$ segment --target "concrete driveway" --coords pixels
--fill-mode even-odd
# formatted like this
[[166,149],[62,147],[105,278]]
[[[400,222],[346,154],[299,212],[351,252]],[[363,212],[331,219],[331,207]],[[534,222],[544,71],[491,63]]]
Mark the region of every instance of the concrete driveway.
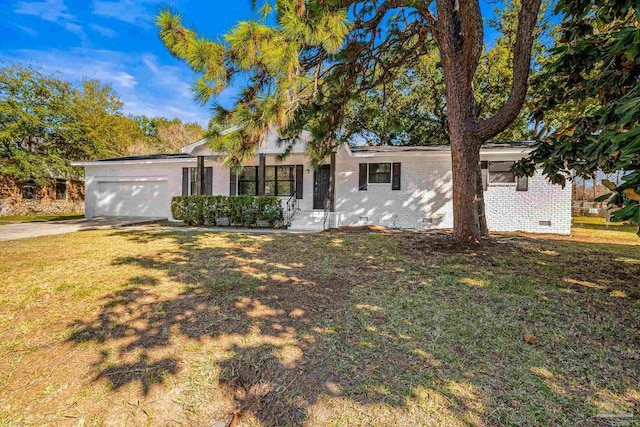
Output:
[[101,229],[111,229],[126,226],[135,225],[158,221],[162,218],[120,217],[97,217],[92,219],[65,220],[57,221],[41,222],[21,223],[0,225],[0,241],[4,241],[21,239],[41,236],[67,233],[79,231]]

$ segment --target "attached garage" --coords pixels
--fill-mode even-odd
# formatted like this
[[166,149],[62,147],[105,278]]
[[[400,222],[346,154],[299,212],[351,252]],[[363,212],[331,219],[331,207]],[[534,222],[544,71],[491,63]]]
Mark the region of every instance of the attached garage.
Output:
[[167,218],[169,216],[167,210],[168,195],[166,179],[161,179],[144,181],[133,178],[122,178],[116,181],[102,180],[97,181],[95,216],[126,216]]
[[[85,218],[91,218],[99,216],[108,217],[171,218],[171,203],[172,197],[183,195],[183,170],[196,167],[196,158],[188,154],[164,154],[158,155],[137,156],[73,163],[74,166],[81,166],[85,168]],[[228,177],[225,184],[228,188]]]

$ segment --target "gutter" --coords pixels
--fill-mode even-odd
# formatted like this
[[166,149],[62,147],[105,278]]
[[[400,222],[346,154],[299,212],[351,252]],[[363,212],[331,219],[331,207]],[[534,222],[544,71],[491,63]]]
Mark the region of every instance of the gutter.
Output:
[[130,165],[148,165],[157,164],[190,163],[196,163],[197,159],[196,156],[192,158],[162,159],[131,160],[124,160],[102,161],[87,161],[71,162],[72,166],[84,167],[97,166],[107,166]]

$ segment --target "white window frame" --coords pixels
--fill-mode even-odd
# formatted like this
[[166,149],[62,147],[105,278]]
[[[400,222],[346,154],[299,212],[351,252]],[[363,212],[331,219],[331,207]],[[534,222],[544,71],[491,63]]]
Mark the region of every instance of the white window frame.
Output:
[[[367,185],[391,185],[393,180],[393,162],[370,162],[372,163],[367,163]],[[389,165],[389,181],[387,182],[371,182],[370,179],[370,165],[372,164],[385,164]]]

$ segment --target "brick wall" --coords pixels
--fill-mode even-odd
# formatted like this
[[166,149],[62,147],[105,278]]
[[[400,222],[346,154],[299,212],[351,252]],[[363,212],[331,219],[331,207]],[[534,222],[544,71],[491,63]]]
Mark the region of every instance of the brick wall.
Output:
[[[485,207],[489,229],[493,231],[523,231],[537,233],[546,233],[569,234],[571,227],[571,199],[572,189],[569,184],[564,189],[560,186],[551,184],[540,174],[536,174],[528,179],[528,191],[515,191],[515,184],[490,184],[485,194]],[[550,225],[545,224],[550,221]]]
[[[428,160],[423,157],[349,158],[344,155],[336,165],[336,208],[340,225],[361,225],[372,224],[404,228],[451,228],[453,224],[451,161],[446,159]],[[564,188],[549,183],[542,175],[537,174],[529,179],[528,191],[516,191],[515,184],[490,184],[485,194],[486,212],[489,229],[493,231],[521,231],[539,233],[569,234],[571,226],[571,185]],[[401,190],[391,190],[391,184],[369,184],[366,191],[358,191],[358,164],[370,162],[401,162]]]

